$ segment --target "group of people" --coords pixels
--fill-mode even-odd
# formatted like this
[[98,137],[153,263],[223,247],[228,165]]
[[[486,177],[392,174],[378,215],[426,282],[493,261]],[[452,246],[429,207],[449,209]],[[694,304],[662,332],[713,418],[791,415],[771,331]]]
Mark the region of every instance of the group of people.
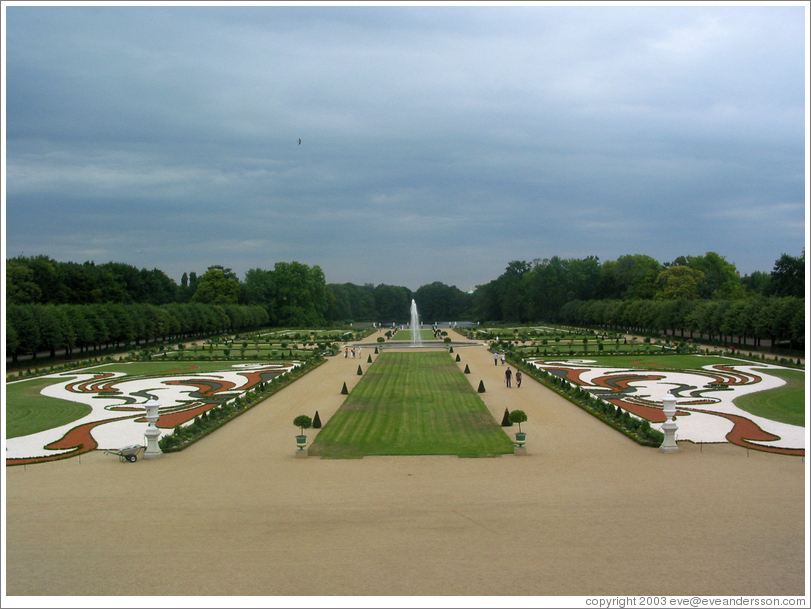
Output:
[[[355,347],[351,348],[351,351],[347,346],[345,349],[345,358],[349,357],[351,352],[351,358],[355,358],[356,356],[356,349]],[[361,358],[362,348],[362,347],[357,347],[357,356]]]
[[[512,388],[512,378],[513,374],[509,366],[505,369],[505,381],[507,388]],[[522,373],[519,369],[515,373],[515,378],[517,387],[520,388],[522,380]]]
[[[508,365],[505,371],[505,382],[507,387],[511,389],[513,374],[511,369]],[[498,365],[500,358],[502,366],[506,364],[506,354],[502,353],[494,352],[494,365]],[[520,370],[515,371],[515,378],[517,387],[520,388],[522,380],[522,374]]]

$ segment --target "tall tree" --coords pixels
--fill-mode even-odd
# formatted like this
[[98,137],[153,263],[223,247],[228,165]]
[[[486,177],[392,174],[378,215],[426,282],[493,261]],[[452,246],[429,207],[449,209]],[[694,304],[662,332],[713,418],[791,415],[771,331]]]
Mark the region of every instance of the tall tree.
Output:
[[685,266],[672,266],[658,274],[657,283],[659,288],[654,297],[659,300],[697,299],[699,295],[699,287],[704,277],[704,272]]
[[771,276],[771,294],[778,296],[790,296],[801,298],[804,296],[805,283],[805,253],[803,249],[803,253],[801,257],[793,257],[788,254],[783,253],[775,263]]
[[210,267],[201,279],[198,287],[192,298],[193,302],[213,304],[234,304],[238,302],[240,293],[240,283],[234,278],[228,277],[222,268]]

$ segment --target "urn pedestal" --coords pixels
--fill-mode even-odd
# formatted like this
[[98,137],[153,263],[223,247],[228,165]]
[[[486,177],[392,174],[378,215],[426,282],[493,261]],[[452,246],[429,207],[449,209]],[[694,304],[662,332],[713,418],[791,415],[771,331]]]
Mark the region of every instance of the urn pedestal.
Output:
[[308,457],[307,439],[307,435],[296,435],[296,441],[297,449],[295,453],[296,457]]
[[526,449],[524,445],[526,441],[526,432],[515,432],[515,442],[514,455],[519,456],[526,456]]
[[158,430],[156,426],[159,416],[160,403],[152,397],[145,403],[146,415],[148,426],[144,434],[147,440],[147,445],[146,450],[142,458],[145,459],[155,459],[163,457],[163,453],[158,444],[158,440],[161,434],[160,430]]
[[664,434],[664,439],[659,449],[662,453],[676,453],[680,451],[675,439],[675,435],[678,428],[674,420],[676,412],[676,398],[669,392],[663,400],[663,411],[666,417],[666,421],[662,425],[662,431]]

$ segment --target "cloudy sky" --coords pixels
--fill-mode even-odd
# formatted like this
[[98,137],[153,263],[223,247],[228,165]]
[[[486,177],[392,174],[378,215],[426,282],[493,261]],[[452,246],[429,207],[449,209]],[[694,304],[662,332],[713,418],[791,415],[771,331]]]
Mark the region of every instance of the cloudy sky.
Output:
[[320,265],[329,283],[387,283],[415,289],[435,280],[467,290],[500,276],[509,261],[596,256],[605,262],[626,254],[646,254],[666,263],[678,256],[717,251],[744,273],[770,270],[783,251],[799,257],[806,241],[806,2],[790,6],[322,6],[5,6],[6,78],[5,256],[45,254],[62,261],[115,261],[164,270],[173,278],[217,264],[232,268],[241,277],[251,268],[271,269],[279,261]]

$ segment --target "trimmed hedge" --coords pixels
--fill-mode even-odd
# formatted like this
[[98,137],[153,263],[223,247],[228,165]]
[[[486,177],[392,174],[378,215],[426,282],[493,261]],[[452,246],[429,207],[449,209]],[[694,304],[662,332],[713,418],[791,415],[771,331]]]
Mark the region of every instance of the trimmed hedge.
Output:
[[602,399],[558,376],[545,371],[529,364],[523,359],[508,357],[508,361],[517,368],[534,379],[616,430],[630,438],[642,446],[659,447],[664,439],[664,434],[651,426],[649,421],[632,416],[626,411]]
[[206,436],[298,379],[322,364],[326,361],[322,356],[318,355],[306,360],[299,366],[268,381],[263,381],[253,388],[229,401],[213,407],[194,419],[191,424],[184,424],[176,426],[172,434],[161,437],[158,444],[164,453],[176,452],[180,451]]

